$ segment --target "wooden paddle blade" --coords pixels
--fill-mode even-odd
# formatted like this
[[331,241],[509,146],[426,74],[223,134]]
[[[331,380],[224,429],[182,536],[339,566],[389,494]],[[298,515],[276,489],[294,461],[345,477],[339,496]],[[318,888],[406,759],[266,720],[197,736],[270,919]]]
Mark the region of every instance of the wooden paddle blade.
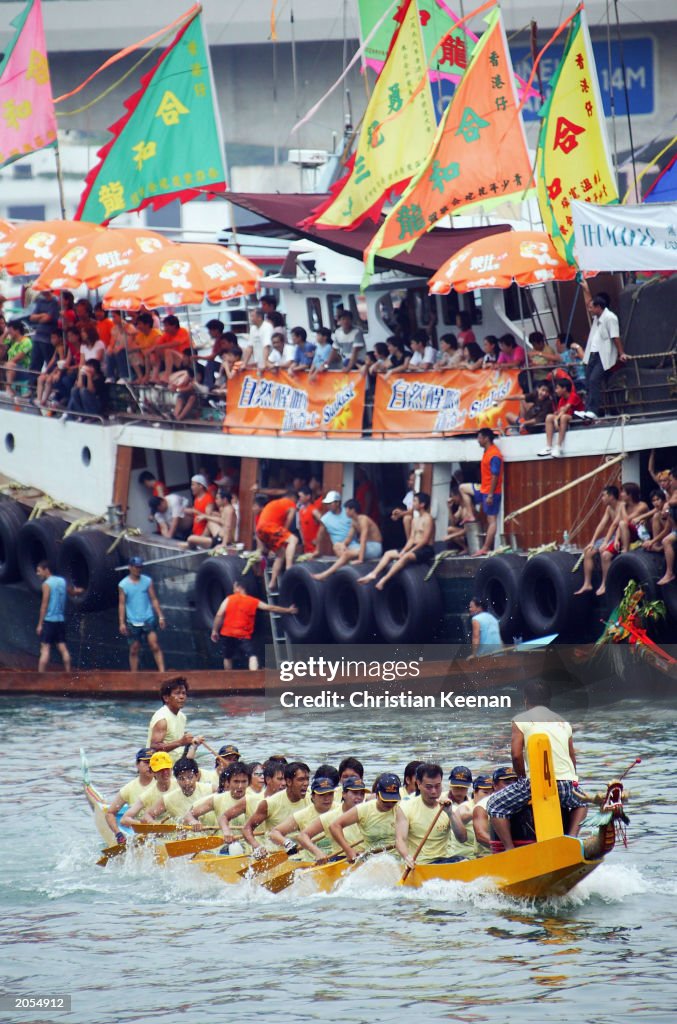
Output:
[[161,845],[168,857],[173,858],[190,855],[204,851],[218,848],[222,846],[224,841],[222,836],[202,836],[200,837],[167,841]]
[[96,862],[98,866],[106,866],[109,860],[125,852],[127,848],[127,844],[117,844],[103,849],[100,857]]
[[274,867],[288,860],[287,852],[281,851],[275,852],[263,858],[257,859],[251,859],[250,863],[237,873],[243,877],[250,873],[254,875],[262,874]]
[[156,823],[134,822],[130,825],[136,835],[146,835],[163,834],[172,832],[176,832],[179,828],[176,824],[170,823]]
[[528,758],[531,786],[532,806],[536,836],[538,842],[558,837],[563,835],[563,823],[550,740],[545,733],[535,733],[528,739]]
[[313,866],[312,862],[289,862],[286,864],[281,864],[256,878],[257,884],[274,893],[280,892],[292,884],[297,871]]

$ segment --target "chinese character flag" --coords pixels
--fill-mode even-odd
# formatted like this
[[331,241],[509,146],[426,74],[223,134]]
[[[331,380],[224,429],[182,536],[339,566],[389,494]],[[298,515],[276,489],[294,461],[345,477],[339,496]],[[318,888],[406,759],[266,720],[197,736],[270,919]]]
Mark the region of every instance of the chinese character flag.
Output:
[[54,144],[56,140],[56,121],[47,58],[40,0],[29,0],[25,10],[11,23],[17,31],[0,64],[0,166],[4,166],[32,152]]
[[582,10],[572,21],[568,40],[560,64],[552,81],[552,93],[540,112],[542,118],[537,157],[537,189],[539,205],[545,227],[561,257],[574,266],[574,230],[570,204],[572,200],[591,201],[600,204],[618,202],[618,193],[606,131],[601,97],[585,14]]
[[141,89],[125,102],[127,113],[109,129],[113,137],[98,154],[100,161],[89,173],[75,218],[104,224],[124,211],[138,211],[149,205],[156,209],[176,199],[184,202],[200,195],[226,191],[224,151],[213,86],[208,50],[202,31],[200,14],[191,15],[149,73],[141,79]]

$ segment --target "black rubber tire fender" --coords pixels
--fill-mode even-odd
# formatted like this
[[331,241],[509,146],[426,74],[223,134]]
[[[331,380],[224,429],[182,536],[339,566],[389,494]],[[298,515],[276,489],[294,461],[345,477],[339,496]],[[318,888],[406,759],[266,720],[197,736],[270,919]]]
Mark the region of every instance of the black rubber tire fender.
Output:
[[677,580],[665,585],[656,587],[657,595],[665,604],[668,616],[671,621],[670,635],[672,644],[677,638]]
[[435,631],[441,616],[441,597],[439,583],[435,577],[424,581],[431,566],[414,564],[400,571],[380,590],[373,589],[375,626],[385,642],[390,643],[410,642],[417,643],[427,641]]
[[622,553],[615,557],[609,569],[606,585],[606,609],[608,614],[619,604],[629,580],[635,580],[642,588],[647,600],[665,599],[662,591],[668,588],[656,586],[656,581],[664,572],[664,560],[661,555],[643,550],[635,550]]
[[14,501],[0,502],[0,584],[10,583],[14,582],[20,578],[17,550],[19,533],[27,518],[27,513],[19,503]]
[[61,542],[67,523],[62,520],[48,516],[43,516],[37,519],[26,522],[20,531],[18,539],[17,556],[20,574],[27,587],[34,593],[40,593],[43,581],[37,574],[37,566],[42,559],[48,561],[54,570],[58,565]]
[[282,621],[286,634],[293,643],[311,643],[327,639],[327,627],[325,609],[325,597],[326,587],[325,583],[313,579],[311,574],[328,568],[326,562],[311,561],[294,565],[283,574],[280,585],[279,596],[279,604],[283,606],[296,605],[298,610],[296,614],[285,615]]
[[108,550],[115,538],[100,530],[88,529],[76,532],[63,540],[59,554],[59,572],[65,578],[68,585],[81,589],[84,593],[71,595],[70,599],[74,607],[83,612],[95,611],[112,606],[117,600],[118,584],[125,574],[116,572],[118,561],[117,549],[108,555]]
[[244,575],[242,573],[246,561],[237,555],[206,557],[197,571],[194,590],[196,611],[199,627],[211,632],[215,615],[224,599],[233,593],[233,585],[236,581],[242,584],[251,596],[261,597],[258,579],[252,570]]
[[373,585],[359,585],[358,580],[373,568],[372,564],[356,566],[348,564],[340,569],[325,581],[325,612],[328,629],[335,643],[356,644],[376,639],[373,602]]
[[477,597],[487,601],[489,611],[498,619],[501,635],[504,642],[513,643],[513,637],[524,635],[526,627],[520,606],[520,585],[526,562],[524,558],[514,554],[493,555],[486,559],[475,576],[475,592]]
[[554,633],[565,635],[573,626],[578,604],[573,594],[582,582],[582,568],[572,574],[572,569],[579,557],[576,553],[561,551],[550,551],[536,555],[527,561],[520,581],[519,594],[521,614],[526,628],[537,637]]

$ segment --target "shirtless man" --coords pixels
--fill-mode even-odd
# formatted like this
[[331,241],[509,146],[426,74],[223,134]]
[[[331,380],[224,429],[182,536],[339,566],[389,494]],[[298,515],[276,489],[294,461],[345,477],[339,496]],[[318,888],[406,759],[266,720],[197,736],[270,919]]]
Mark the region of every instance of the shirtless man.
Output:
[[665,557],[666,569],[662,578],[657,581],[657,585],[664,586],[675,581],[675,557],[677,545],[677,467],[673,467],[670,471],[669,482],[670,492],[666,506],[670,517],[669,522],[670,530],[663,539],[662,544]]
[[323,580],[351,561],[356,565],[364,564],[365,559],[373,559],[380,558],[382,554],[382,534],[375,521],[365,514],[361,513],[360,504],[356,499],[350,499],[344,505],[345,513],[351,521],[351,527],[345,541],[335,544],[334,549],[338,557],[331,567],[320,573],[312,574],[314,579]]
[[606,589],[606,582],[610,565],[616,555],[629,549],[630,542],[638,539],[637,525],[634,521],[634,516],[640,516],[649,510],[647,504],[640,501],[640,491],[638,485],[628,482],[622,486],[620,493],[620,500],[615,520],[612,526],[612,535],[609,541],[605,540],[600,553],[602,572],[601,582],[596,592],[596,596],[604,596]]
[[409,564],[429,564],[434,557],[434,544],[435,524],[430,512],[430,496],[424,492],[416,492],[413,501],[413,517],[409,539],[400,551],[392,550],[385,553],[374,570],[357,581],[360,585],[376,581],[387,565],[391,566],[385,576],[376,583],[376,589],[382,590],[390,579]]
[[615,486],[611,485],[604,488],[600,498],[600,503],[604,511],[591,540],[584,550],[583,568],[584,572],[584,582],[574,596],[578,596],[593,590],[592,579],[597,553],[610,543],[615,529],[615,525],[620,506],[619,489]]

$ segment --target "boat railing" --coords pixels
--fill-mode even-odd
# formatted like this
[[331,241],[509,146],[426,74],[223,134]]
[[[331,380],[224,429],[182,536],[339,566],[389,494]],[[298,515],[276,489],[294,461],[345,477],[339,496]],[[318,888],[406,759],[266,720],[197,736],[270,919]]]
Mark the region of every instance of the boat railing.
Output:
[[[103,412],[96,414],[78,410],[70,411],[62,404],[36,403],[38,372],[25,369],[18,370],[11,385],[6,380],[7,363],[0,363],[0,408],[9,405],[16,411],[102,424],[113,421],[170,426],[175,429],[216,431],[241,435],[245,431],[242,426],[231,428],[225,424],[226,397],[222,390],[211,391],[199,384],[195,390],[196,403],[189,417],[178,419],[175,414],[176,393],[165,382],[139,383],[126,380],[106,384],[103,393]],[[628,421],[673,417],[677,408],[677,351],[627,356],[625,363],[618,363],[607,382],[603,397],[603,411],[608,418],[624,417]],[[404,427],[400,429],[374,430],[374,389],[367,388],[362,423],[359,429],[348,433],[344,437],[381,440],[386,437],[427,438],[448,436],[441,432]],[[523,382],[533,389],[545,370],[550,372],[565,364],[549,364],[543,367],[530,367],[523,370]],[[246,426],[246,433],[256,436],[289,436],[289,431],[281,428]],[[336,439],[344,436],[340,432],[320,430],[312,430],[313,436],[325,439]],[[466,433],[475,433],[474,423]],[[501,433],[501,427],[498,423],[494,429]],[[443,372],[453,375],[454,369]]]

